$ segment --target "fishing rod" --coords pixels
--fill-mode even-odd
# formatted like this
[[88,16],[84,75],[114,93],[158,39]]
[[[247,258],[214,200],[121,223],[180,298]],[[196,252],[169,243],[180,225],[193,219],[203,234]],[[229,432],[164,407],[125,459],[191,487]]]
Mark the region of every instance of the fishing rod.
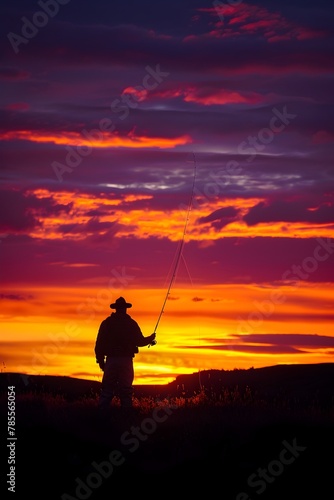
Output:
[[[187,211],[182,237],[179,249],[177,255],[172,275],[166,294],[157,322],[154,329],[154,333],[156,333],[159,323],[165,308],[165,306],[169,296],[171,288],[175,279],[177,272],[184,245],[187,229],[193,202],[195,186],[196,179],[197,169],[195,154],[193,152],[194,164],[194,169],[192,189]],[[153,340],[148,346],[148,347],[156,345],[157,341]]]

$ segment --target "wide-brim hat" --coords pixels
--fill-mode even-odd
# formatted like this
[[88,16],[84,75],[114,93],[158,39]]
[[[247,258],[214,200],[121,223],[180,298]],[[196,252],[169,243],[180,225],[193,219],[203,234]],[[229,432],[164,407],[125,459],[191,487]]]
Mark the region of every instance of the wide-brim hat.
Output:
[[110,304],[110,308],[112,309],[123,308],[131,308],[132,306],[132,304],[131,303],[127,303],[123,297],[119,297],[114,303]]

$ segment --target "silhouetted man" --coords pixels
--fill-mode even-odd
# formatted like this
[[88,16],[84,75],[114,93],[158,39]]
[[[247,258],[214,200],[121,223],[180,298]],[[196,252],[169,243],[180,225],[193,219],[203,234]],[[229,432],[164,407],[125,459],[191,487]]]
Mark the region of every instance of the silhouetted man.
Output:
[[120,297],[109,307],[116,310],[108,317],[102,321],[98,333],[95,346],[96,361],[104,373],[103,375],[101,392],[99,400],[99,408],[106,409],[115,395],[118,389],[120,401],[122,407],[132,407],[133,383],[134,377],[133,358],[138,351],[138,347],[149,345],[155,340],[155,332],[148,337],[144,337],[138,324],[131,317],[127,312],[127,308],[131,308],[132,304],[126,302],[123,297]]

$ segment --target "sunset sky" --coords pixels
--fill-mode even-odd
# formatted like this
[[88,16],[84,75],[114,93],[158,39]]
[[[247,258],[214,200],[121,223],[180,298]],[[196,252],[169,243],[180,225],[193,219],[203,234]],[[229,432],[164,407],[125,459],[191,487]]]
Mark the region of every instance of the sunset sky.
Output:
[[157,345],[142,348],[135,358],[135,384],[165,384],[181,374],[213,369],[253,368],[278,364],[333,362],[334,349],[333,314],[334,294],[334,92],[334,7],[331,1],[278,0],[214,2],[203,0],[138,1],[16,0],[1,6],[1,194],[0,201],[1,327],[0,360],[2,371],[54,375],[101,380],[101,372],[95,361],[94,346],[99,325],[111,312],[109,305],[121,295],[134,306],[128,312],[138,322],[145,336],[153,332],[168,290],[183,234],[185,238],[181,259],[157,331]]

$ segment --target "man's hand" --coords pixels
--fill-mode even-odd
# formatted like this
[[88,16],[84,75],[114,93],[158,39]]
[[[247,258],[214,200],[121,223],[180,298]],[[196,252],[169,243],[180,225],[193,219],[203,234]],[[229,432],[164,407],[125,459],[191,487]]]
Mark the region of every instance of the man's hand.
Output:
[[152,333],[154,334],[151,334],[149,338],[150,338],[150,345],[155,345],[156,343],[156,339],[155,341],[156,335],[156,333]]

